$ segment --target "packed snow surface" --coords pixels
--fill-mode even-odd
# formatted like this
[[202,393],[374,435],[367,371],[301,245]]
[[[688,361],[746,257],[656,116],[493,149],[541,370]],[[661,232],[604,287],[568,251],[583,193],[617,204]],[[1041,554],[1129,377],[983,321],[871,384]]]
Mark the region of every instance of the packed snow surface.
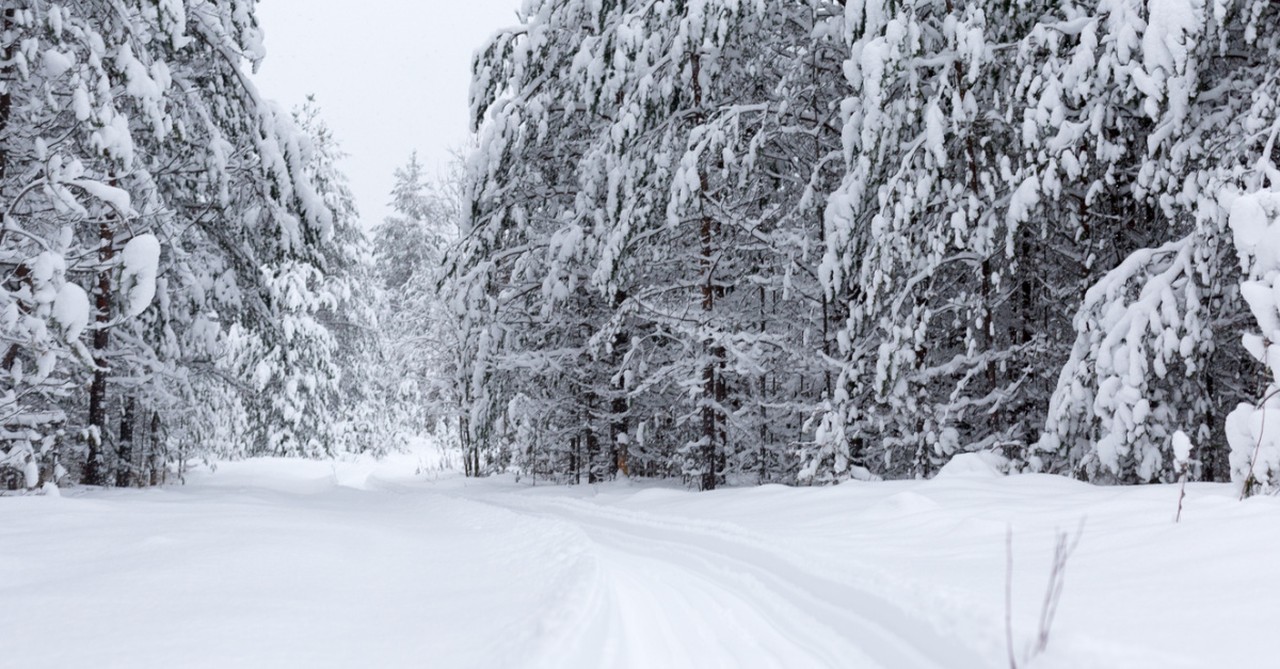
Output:
[[1046,652],[1022,667],[1081,668],[1256,666],[1257,659],[1273,656],[1273,603],[1280,600],[1280,575],[1270,566],[1280,542],[1280,502],[1270,496],[1239,502],[1226,485],[1191,484],[1182,523],[1172,523],[1177,487],[1100,488],[1052,476],[992,477],[979,460],[925,482],[850,483],[828,488],[749,487],[698,494],[670,485],[531,486],[529,481],[415,475],[415,461],[407,456],[392,461],[323,463],[264,460],[227,463],[189,477],[186,485],[141,491],[64,489],[61,496],[0,497],[0,664],[17,667],[773,667],[946,668],[1008,667],[1005,630],[1006,531],[1011,527],[1014,648],[1021,660],[1036,634],[1057,530],[1085,529],[1067,568],[1061,605]]

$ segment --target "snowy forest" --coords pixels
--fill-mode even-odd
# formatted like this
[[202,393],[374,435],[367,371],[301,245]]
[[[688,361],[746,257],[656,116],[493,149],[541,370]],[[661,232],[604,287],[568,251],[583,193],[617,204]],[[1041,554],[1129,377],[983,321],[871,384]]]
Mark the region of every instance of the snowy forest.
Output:
[[[399,174],[394,217],[366,235],[337,162],[342,151],[313,104],[289,112],[264,99],[248,76],[264,50],[251,2],[134,2],[27,2],[4,9],[0,137],[0,190],[4,209],[0,248],[5,277],[0,293],[4,353],[0,474],[11,488],[56,481],[118,486],[155,485],[196,459],[264,454],[310,457],[396,448],[398,435],[411,427],[432,429],[438,406],[427,376],[443,347],[429,279],[405,287],[409,276],[429,273],[455,220],[456,201],[432,190],[413,161]],[[389,368],[408,371],[393,384],[383,374]]]
[[[24,667],[702,669],[712,667],[940,669],[1180,669],[1268,665],[1279,589],[1280,507],[1280,1],[1264,0],[385,0],[0,0],[0,665]],[[458,143],[417,141],[438,108],[454,110]],[[288,101],[282,79],[308,88]],[[274,57],[292,67],[267,78]]]
[[2,390],[0,473],[11,489],[61,481],[123,486],[156,484],[198,458],[390,451],[412,434],[435,433],[457,443],[468,475],[510,472],[559,482],[674,476],[701,490],[727,483],[821,484],[851,479],[928,478],[957,453],[987,453],[1005,472],[1053,472],[1101,483],[1233,481],[1257,491],[1280,486],[1280,433],[1265,432],[1267,413],[1280,411],[1280,78],[1280,7],[1266,0],[1018,1],[527,0],[517,27],[499,32],[475,54],[470,105],[475,142],[450,175],[430,176],[413,157],[398,171],[388,220],[363,223],[339,167],[342,150],[315,104],[287,111],[263,98],[247,75],[263,54],[252,1],[148,0],[75,3],[32,0],[3,10],[0,127]]
[[[523,25],[494,39],[477,59],[471,105],[480,144],[467,165],[468,212],[449,264],[454,310],[463,316],[463,403],[478,461],[552,477],[685,476],[705,490],[723,481],[802,483],[929,476],[958,452],[995,452],[1009,471],[1055,472],[1103,483],[1171,482],[1180,476],[1274,488],[1280,453],[1261,427],[1277,404],[1277,256],[1280,244],[1277,156],[1280,7],[1265,1],[1207,3],[1179,0],[1075,2],[600,2],[564,0],[527,3]],[[1178,431],[1194,446],[1189,457],[1173,448]]]

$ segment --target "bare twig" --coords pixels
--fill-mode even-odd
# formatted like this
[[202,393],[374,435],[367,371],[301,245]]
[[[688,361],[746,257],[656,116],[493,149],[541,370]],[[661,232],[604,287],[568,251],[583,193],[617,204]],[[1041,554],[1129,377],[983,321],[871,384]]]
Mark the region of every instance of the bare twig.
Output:
[[1067,562],[1079,543],[1083,533],[1085,520],[1082,518],[1074,536],[1061,531],[1057,533],[1053,563],[1042,607],[1037,645],[1031,655],[1033,657],[1043,652],[1047,647],[1050,634],[1065,582],[1065,571]]
[[1005,618],[1007,649],[1010,669],[1018,669],[1013,642],[1012,609],[1013,539],[1012,524],[1007,524],[1006,529],[1006,568],[1005,591]]
[[[1035,644],[1029,648],[1023,659],[1023,665],[1028,663],[1046,650],[1064,587],[1066,564],[1080,543],[1086,519],[1082,518],[1074,535],[1063,531],[1056,532],[1055,549],[1041,609]],[[1013,638],[1012,584],[1013,580],[1013,534],[1011,524],[1006,530],[1005,626],[1007,651],[1010,669],[1018,669],[1019,664]]]
[[1177,510],[1175,516],[1175,523],[1180,522],[1180,518],[1183,508],[1183,503],[1185,499],[1185,488],[1187,480],[1187,473],[1184,469],[1180,476],[1180,484],[1178,501],[1177,506]]

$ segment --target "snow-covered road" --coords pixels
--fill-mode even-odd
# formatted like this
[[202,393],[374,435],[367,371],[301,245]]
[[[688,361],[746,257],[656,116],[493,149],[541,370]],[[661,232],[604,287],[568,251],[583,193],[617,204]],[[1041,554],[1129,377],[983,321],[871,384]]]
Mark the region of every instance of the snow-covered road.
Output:
[[1238,503],[1224,486],[1195,486],[1183,524],[1172,525],[1173,488],[1100,489],[1053,477],[996,478],[969,471],[928,482],[853,484],[824,489],[748,488],[701,494],[620,483],[601,486],[530,486],[507,479],[423,481],[386,464],[258,461],[224,465],[177,488],[0,498],[0,666],[43,667],[860,667],[960,669],[1007,666],[1004,599],[1006,527],[1014,528],[1014,647],[1021,660],[1036,634],[1055,531],[1088,518],[1084,539],[1068,567],[1067,584],[1048,652],[1026,664],[1032,667],[1206,667],[1240,665],[1269,653],[1270,611],[1280,596],[1280,577],[1267,568],[1280,544],[1280,506],[1271,498]]
[[962,669],[987,666],[971,650],[944,638],[925,625],[904,615],[894,605],[808,563],[802,554],[790,552],[777,542],[722,523],[679,520],[633,511],[620,511],[568,497],[488,496],[483,500],[543,523],[565,525],[578,530],[597,566],[584,603],[576,611],[582,622],[561,643],[564,653],[548,659],[551,665],[591,667],[861,667]]

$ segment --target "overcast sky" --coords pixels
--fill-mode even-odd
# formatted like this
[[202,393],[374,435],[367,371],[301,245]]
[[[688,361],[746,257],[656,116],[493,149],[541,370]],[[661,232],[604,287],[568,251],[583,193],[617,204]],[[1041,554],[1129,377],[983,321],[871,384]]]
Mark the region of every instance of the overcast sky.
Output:
[[514,23],[519,0],[259,0],[257,13],[266,38],[267,57],[255,79],[264,95],[291,108],[302,103],[308,94],[315,94],[323,116],[349,155],[344,165],[367,229],[385,218],[394,169],[404,164],[415,149],[430,172],[446,168],[450,150],[463,147],[467,140],[467,98],[471,55],[494,31]]

